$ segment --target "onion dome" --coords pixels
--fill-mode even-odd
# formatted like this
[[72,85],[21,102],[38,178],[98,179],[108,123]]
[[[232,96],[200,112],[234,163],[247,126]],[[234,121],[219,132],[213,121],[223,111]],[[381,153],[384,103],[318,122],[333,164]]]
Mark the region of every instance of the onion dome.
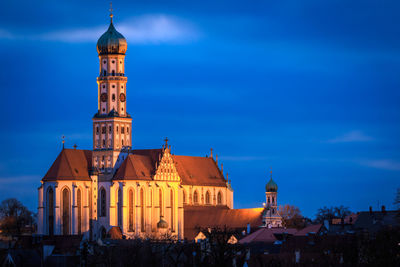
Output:
[[161,215],[160,220],[157,224],[157,228],[162,229],[167,229],[168,227],[168,223],[163,219],[163,215],[162,217]]
[[116,30],[113,24],[112,17],[111,15],[111,20],[110,25],[108,29],[99,39],[97,43],[97,50],[99,55],[114,54],[125,54],[127,49],[127,44],[126,40],[123,35]]
[[277,192],[278,188],[277,184],[273,181],[272,177],[271,177],[269,182],[267,183],[266,188],[266,192]]

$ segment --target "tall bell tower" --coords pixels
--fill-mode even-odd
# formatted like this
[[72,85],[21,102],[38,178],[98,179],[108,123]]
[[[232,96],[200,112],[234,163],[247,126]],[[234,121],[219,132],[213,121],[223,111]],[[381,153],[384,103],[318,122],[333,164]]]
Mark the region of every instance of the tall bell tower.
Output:
[[112,9],[110,9],[110,24],[108,29],[99,39],[97,43],[97,49],[99,57],[99,75],[97,79],[98,89],[98,110],[93,119],[93,166],[98,168],[99,171],[104,174],[112,174],[120,153],[124,149],[130,149],[131,145],[132,119],[126,110],[126,88],[127,78],[125,75],[125,55],[127,48],[127,42],[123,35],[116,30],[113,24],[113,18]]

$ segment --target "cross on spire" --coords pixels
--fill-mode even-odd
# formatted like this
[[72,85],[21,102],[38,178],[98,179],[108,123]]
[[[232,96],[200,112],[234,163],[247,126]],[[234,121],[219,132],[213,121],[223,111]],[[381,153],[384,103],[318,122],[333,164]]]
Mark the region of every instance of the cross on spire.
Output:
[[168,145],[168,142],[169,140],[167,136],[164,140],[165,142],[165,146],[167,149]]
[[272,179],[272,167],[270,167],[270,176]]
[[109,14],[111,21],[112,23],[113,16],[113,12],[112,14],[113,10],[112,5],[112,1],[110,1],[110,7],[109,12],[110,10],[110,16]]
[[62,142],[63,148],[64,149],[65,140],[65,136],[63,134],[62,138]]

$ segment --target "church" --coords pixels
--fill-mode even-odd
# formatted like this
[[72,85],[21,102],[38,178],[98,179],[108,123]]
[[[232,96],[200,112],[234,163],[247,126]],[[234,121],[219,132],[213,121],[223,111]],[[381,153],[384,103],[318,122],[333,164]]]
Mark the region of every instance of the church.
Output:
[[106,237],[111,229],[117,227],[125,238],[133,238],[158,237],[166,232],[179,239],[193,239],[198,227],[228,226],[236,229],[267,226],[276,227],[282,224],[277,205],[277,185],[271,178],[266,187],[266,202],[262,208],[248,209],[233,209],[233,190],[227,177],[212,150],[209,156],[203,157],[173,155],[171,146],[166,138],[162,147],[151,149],[132,149],[132,119],[126,108],[127,77],[125,73],[125,56],[127,49],[127,40],[113,27],[113,14],[110,14],[111,21],[108,30],[98,39],[97,48],[99,58],[98,95],[98,109],[92,119],[93,129],[93,150],[69,149],[64,147],[41,181],[41,185],[38,189],[38,235],[82,235],[90,240]]

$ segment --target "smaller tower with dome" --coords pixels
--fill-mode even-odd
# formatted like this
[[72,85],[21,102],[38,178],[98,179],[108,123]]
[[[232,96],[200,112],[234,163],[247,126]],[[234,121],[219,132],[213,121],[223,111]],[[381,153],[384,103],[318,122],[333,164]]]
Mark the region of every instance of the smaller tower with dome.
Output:
[[268,183],[266,185],[266,201],[264,207],[265,208],[263,216],[264,226],[269,227],[281,227],[282,225],[282,219],[279,213],[278,208],[277,199],[278,187],[274,180],[272,178],[272,171],[271,169],[270,179]]

